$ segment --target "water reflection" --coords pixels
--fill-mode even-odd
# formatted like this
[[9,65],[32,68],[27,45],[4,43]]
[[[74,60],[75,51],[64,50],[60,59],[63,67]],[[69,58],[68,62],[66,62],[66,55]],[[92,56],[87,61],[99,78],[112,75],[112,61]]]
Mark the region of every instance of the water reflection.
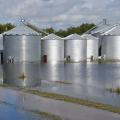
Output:
[[0,104],[0,109],[1,107],[0,112],[0,116],[1,120],[44,120],[42,119],[41,119],[38,117],[31,115],[29,115],[31,114],[23,111],[17,110],[16,109],[9,106],[3,105],[5,104]]
[[[120,96],[115,95],[110,93],[105,89],[109,88],[116,87],[120,86],[120,64],[81,64],[76,63],[72,64],[64,64],[64,69],[64,74],[60,74],[59,78],[57,75],[62,71],[58,71],[61,70],[57,68],[56,75],[57,76],[59,80],[61,80],[60,78],[64,76],[64,81],[72,84],[57,86],[59,85],[54,85],[49,87],[41,86],[42,88],[42,90],[54,92],[61,94],[67,95],[80,98],[88,99],[92,101],[95,101],[113,105],[118,106],[120,106],[120,103],[118,102],[120,98]],[[50,69],[51,71],[53,66],[47,65],[44,70],[45,72],[47,69],[47,76],[45,73],[45,78],[43,75],[43,79],[49,80],[49,75],[51,75],[50,71]],[[56,66],[55,64],[54,69],[55,71]],[[63,65],[59,65],[59,67],[62,66],[63,66]],[[44,66],[40,68],[42,69]],[[57,89],[52,89],[55,88]]]
[[41,75],[42,80],[55,81],[64,81],[64,64],[59,64],[53,63],[55,64],[42,64],[41,67],[41,71],[42,77]]
[[65,79],[75,84],[83,84],[84,83],[85,85],[86,81],[86,64],[78,64],[72,63],[74,64],[65,64]]
[[38,85],[40,85],[40,64],[35,63],[33,64],[26,63],[26,64],[19,63],[19,64],[17,63],[15,64],[4,64],[3,67],[3,77],[4,81],[3,82],[7,84],[19,86],[28,87],[26,86],[32,87]]
[[[118,87],[120,86],[120,64],[81,64],[77,63],[65,64],[34,64],[28,63],[22,64],[15,63],[17,64],[4,64],[3,69],[4,83],[21,86],[38,86],[38,89],[41,89],[45,91],[54,92],[61,94],[69,95],[75,97],[86,98],[92,100],[110,104],[115,105],[120,105],[119,101],[120,97],[120,96],[115,95],[111,94],[106,90],[107,88]],[[2,77],[2,73],[0,73],[1,78]],[[0,72],[1,70],[2,72],[2,66],[1,68]],[[40,85],[40,83],[41,79],[42,81]],[[46,82],[47,80],[47,84],[46,86]],[[12,101],[16,102],[13,100],[12,100]]]

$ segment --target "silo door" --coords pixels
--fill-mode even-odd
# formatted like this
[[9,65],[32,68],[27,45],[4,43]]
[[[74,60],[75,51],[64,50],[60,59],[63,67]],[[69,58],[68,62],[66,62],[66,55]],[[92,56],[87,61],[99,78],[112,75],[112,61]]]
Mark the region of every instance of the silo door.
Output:
[[47,55],[44,55],[43,58],[43,62],[46,63],[47,63]]

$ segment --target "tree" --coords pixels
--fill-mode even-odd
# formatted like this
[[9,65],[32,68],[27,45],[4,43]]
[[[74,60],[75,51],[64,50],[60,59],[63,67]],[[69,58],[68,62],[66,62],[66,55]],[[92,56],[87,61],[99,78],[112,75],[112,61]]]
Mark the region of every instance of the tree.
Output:
[[5,23],[7,24],[0,24],[0,34],[6,31],[10,30],[15,27],[15,26],[10,23]]

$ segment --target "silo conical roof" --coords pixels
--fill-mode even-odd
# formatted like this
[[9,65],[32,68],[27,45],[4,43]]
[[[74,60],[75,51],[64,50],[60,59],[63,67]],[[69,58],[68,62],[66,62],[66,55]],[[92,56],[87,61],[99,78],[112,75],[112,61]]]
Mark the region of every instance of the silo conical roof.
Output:
[[86,40],[84,38],[79,35],[75,33],[76,34],[72,34],[64,38],[66,40]]
[[120,25],[118,24],[114,26],[109,30],[107,31],[102,35],[113,35],[120,36]]
[[89,39],[92,40],[98,40],[98,38],[93,36],[94,35],[88,34],[84,34],[80,37],[82,37],[89,40]]
[[97,26],[93,31],[92,29],[91,34],[96,34],[97,33],[101,34],[105,32],[112,27],[110,26],[112,25],[100,25],[102,26]]
[[40,34],[36,32],[27,26],[23,24],[21,24],[17,26],[11,30],[8,31],[3,34],[5,35],[38,35]]
[[62,38],[52,33],[53,34],[50,34],[42,38],[42,40],[62,40]]

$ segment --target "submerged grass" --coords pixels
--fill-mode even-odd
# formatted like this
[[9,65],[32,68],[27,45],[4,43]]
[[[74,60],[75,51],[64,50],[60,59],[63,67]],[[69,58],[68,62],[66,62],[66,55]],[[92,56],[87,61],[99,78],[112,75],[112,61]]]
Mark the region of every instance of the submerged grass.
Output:
[[59,100],[72,103],[83,105],[89,107],[91,107],[99,109],[106,110],[111,112],[118,113],[120,114],[120,108],[114,107],[110,105],[100,103],[94,102],[87,100],[77,98],[69,97],[71,96],[62,95],[54,93],[44,92],[36,90],[28,90],[25,92],[31,93],[35,95],[37,95],[43,97],[49,98],[52,99]]
[[24,73],[21,73],[19,77],[19,79],[24,80],[26,77]]
[[42,80],[45,81],[52,83],[56,83],[61,84],[65,85],[63,84],[68,85],[72,84],[72,82],[68,82],[67,80],[65,81],[66,80],[62,81],[54,81],[50,80],[52,81],[48,80]]
[[[32,94],[43,97],[52,99],[57,100],[63,101],[66,102],[73,103],[86,106],[89,107],[95,108],[98,109],[105,110],[111,112],[120,114],[120,107],[115,107],[111,105],[99,103],[83,99],[71,97],[66,95],[61,95],[56,93],[44,92],[39,90],[27,88],[23,88],[11,87],[14,88],[16,90],[20,90],[27,93]],[[6,85],[0,85],[0,87],[4,87],[11,88],[10,86]],[[52,119],[55,120],[60,120],[58,119]],[[45,115],[47,115],[46,113]]]
[[73,84],[67,81],[54,81],[55,83],[64,84]]
[[30,111],[33,113],[40,115],[40,117],[45,118],[49,120],[68,120],[70,119],[61,118],[60,116],[54,115],[50,113],[44,112],[34,111]]
[[101,64],[107,64],[116,63],[120,63],[120,60],[98,60],[98,63]]

